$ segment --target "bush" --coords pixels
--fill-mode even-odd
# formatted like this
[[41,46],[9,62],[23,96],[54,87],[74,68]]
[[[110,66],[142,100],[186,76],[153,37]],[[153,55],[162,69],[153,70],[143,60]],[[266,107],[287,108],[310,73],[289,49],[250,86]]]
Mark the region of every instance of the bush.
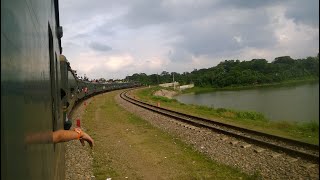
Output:
[[255,112],[236,112],[236,117],[241,119],[256,120],[266,121],[266,120],[265,116],[261,113]]
[[221,114],[222,113],[228,111],[227,109],[223,108],[218,108],[216,109],[217,113]]
[[307,122],[300,125],[299,126],[299,130],[303,131],[304,132],[312,132],[314,133],[319,132],[319,124],[317,124],[317,123],[313,121],[314,122]]

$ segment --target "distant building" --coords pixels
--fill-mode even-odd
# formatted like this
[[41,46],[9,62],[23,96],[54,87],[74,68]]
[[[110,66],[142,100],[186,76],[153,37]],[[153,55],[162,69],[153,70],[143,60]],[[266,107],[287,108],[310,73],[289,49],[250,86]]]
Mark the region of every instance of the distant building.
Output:
[[159,84],[159,86],[164,87],[174,87],[172,86],[178,87],[179,86],[179,82],[175,82],[173,83],[169,83]]
[[194,84],[190,84],[181,86],[178,87],[180,91],[186,89],[193,88],[194,86]]
[[121,80],[115,80],[116,83],[123,83],[123,81]]

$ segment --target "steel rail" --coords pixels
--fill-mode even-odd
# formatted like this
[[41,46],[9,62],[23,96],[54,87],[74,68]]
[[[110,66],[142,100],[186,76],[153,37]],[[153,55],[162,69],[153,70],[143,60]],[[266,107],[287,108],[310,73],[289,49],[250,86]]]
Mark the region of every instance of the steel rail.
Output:
[[[313,151],[319,151],[319,146],[317,145],[307,143],[290,139],[269,134],[239,127],[212,120],[194,116],[175,111],[140,101],[130,97],[126,94],[131,90],[126,90],[128,91],[124,91],[120,94],[121,98],[131,103],[144,108],[152,111],[178,120],[199,127],[209,128],[210,129],[223,134],[244,140],[246,142],[258,145],[265,147],[270,148],[278,152],[284,152],[292,156],[296,157],[300,157],[313,162],[319,163],[319,155],[312,154],[297,150],[286,147],[272,143],[263,141],[255,138],[245,136],[240,134],[244,132],[282,142],[290,144],[292,146],[296,146],[306,148]],[[239,133],[231,132],[214,126],[216,125],[236,130],[241,132]]]

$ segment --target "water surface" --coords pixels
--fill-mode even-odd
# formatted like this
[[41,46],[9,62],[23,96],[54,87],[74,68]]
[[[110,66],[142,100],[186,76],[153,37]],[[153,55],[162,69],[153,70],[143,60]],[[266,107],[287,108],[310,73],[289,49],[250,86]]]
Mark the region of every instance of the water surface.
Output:
[[179,101],[186,104],[192,104],[203,105],[218,108],[224,108],[249,111],[254,111],[263,113],[268,119],[277,121],[281,120],[290,121],[315,121],[319,124],[319,82],[315,83],[311,83],[300,85],[281,87],[269,87],[245,90],[218,91],[200,94],[185,94],[175,97]]

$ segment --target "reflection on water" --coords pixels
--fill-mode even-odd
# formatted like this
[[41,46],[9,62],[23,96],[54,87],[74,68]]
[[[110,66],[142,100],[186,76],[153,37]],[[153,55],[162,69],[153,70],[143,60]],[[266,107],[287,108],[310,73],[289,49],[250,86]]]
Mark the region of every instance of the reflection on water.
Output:
[[182,103],[204,105],[216,108],[226,108],[238,110],[255,111],[263,113],[268,119],[273,120],[300,121],[315,121],[319,123],[319,82],[294,86],[284,87],[272,87],[255,89],[232,91],[222,91],[199,94],[184,94],[176,97],[176,99]]

